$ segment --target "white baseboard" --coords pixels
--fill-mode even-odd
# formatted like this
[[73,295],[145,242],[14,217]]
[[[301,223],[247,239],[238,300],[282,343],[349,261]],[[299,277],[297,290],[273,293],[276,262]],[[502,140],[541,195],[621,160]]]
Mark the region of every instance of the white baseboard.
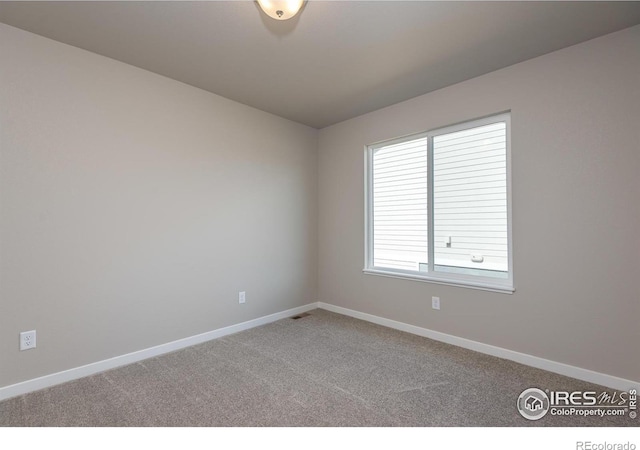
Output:
[[22,382],[0,388],[0,401],[10,398],[84,377],[174,351],[266,324],[298,314],[318,308],[341,314],[402,331],[432,339],[523,364],[614,389],[627,391],[632,388],[640,391],[640,382],[625,379],[533,356],[408,324],[322,302],[318,302],[305,305],[226,327],[123,355]]
[[439,332],[357,311],[322,302],[318,302],[318,308],[363,320],[391,328],[443,342],[497,357],[517,362],[526,365],[618,390],[627,391],[631,389],[640,390],[640,382],[625,379],[565,364],[526,354]]
[[7,386],[0,388],[0,401],[10,398],[84,377],[115,368],[174,351],[263,325],[317,308],[317,302],[301,306],[237,324],[149,348],[74,368]]

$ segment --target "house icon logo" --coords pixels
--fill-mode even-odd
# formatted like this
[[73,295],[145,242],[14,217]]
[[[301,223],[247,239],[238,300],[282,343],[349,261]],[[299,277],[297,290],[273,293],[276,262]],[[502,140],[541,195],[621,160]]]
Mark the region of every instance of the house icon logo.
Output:
[[525,408],[530,411],[533,412],[537,411],[543,408],[543,402],[539,398],[535,397],[531,394],[525,401]]
[[535,388],[530,388],[523,391],[518,398],[517,405],[518,411],[525,419],[532,420],[538,420],[545,416],[548,412],[550,403],[547,394],[542,390]]

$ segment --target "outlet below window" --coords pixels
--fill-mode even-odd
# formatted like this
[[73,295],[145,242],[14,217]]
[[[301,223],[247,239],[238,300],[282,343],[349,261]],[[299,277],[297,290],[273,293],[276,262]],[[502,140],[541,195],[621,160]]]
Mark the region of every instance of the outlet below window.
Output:
[[31,331],[21,332],[20,335],[20,351],[32,349],[36,347],[36,329]]

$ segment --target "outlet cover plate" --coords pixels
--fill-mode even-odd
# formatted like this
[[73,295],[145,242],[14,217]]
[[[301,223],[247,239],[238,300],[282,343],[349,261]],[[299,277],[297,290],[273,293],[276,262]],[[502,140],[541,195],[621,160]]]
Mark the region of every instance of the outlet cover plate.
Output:
[[28,350],[31,349],[36,348],[36,330],[30,330],[32,331],[20,332],[20,351]]

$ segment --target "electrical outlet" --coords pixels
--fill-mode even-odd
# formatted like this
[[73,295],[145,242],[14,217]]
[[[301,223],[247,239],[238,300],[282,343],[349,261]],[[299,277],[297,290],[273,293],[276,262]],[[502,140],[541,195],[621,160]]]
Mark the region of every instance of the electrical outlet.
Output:
[[239,291],[239,304],[244,304],[246,300],[246,295],[245,291],[241,291],[240,293]]
[[31,331],[21,332],[20,335],[20,351],[32,349],[36,347],[36,329]]
[[432,297],[432,309],[436,310],[440,310],[440,298],[438,297]]

